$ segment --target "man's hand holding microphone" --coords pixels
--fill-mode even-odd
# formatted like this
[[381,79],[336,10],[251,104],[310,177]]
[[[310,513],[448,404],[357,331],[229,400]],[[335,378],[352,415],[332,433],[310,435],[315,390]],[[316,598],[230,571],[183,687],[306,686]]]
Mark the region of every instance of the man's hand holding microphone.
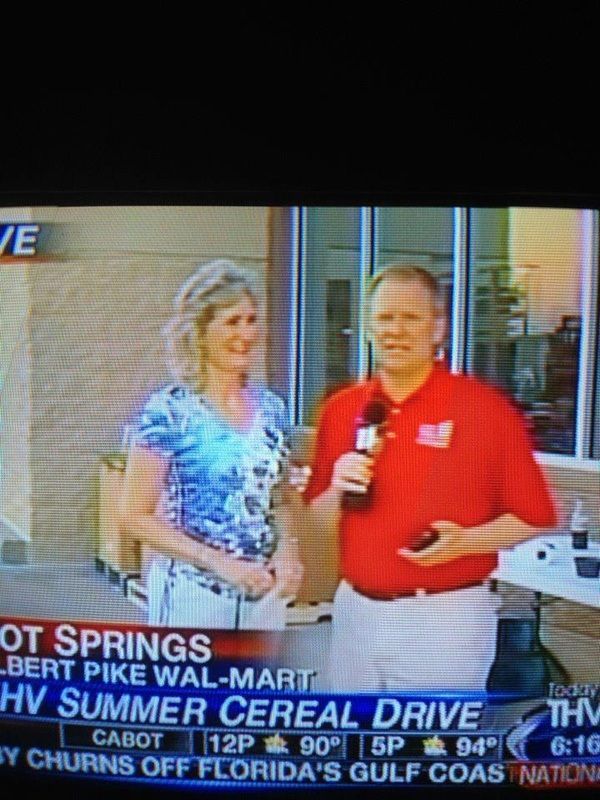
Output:
[[353,493],[366,494],[373,476],[373,467],[374,459],[372,455],[367,455],[353,451],[342,454],[336,461],[333,468],[331,485],[339,491],[343,493]]

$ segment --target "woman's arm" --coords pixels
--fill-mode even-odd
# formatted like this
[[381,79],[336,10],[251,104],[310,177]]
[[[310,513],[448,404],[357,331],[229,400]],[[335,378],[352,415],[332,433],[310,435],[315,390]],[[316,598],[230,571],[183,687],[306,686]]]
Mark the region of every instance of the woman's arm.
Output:
[[298,593],[302,582],[304,571],[300,558],[298,539],[292,514],[284,512],[280,517],[283,532],[275,552],[269,562],[269,568],[274,572],[275,584],[278,596],[293,599]]
[[280,531],[280,536],[276,550],[269,562],[269,568],[274,571],[277,592],[280,597],[294,598],[298,593],[301,585],[304,572],[304,568],[300,559],[299,542],[302,526],[306,513],[306,509],[300,498],[300,494],[303,490],[306,484],[307,475],[292,481],[289,474],[287,480],[280,490],[280,503],[277,507],[276,516],[276,522]]
[[168,461],[148,449],[134,445],[130,450],[119,512],[121,529],[132,537],[140,540],[156,551],[198,567],[211,570],[229,582],[251,593],[263,594],[271,589],[275,583],[273,577],[265,567],[251,562],[247,562],[197,541],[161,520],[155,513],[169,467]]

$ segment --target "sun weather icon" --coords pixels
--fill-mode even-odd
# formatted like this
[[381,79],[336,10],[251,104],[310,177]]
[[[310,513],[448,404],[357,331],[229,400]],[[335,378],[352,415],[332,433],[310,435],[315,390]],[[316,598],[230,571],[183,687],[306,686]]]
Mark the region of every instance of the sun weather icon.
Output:
[[266,753],[271,754],[289,754],[288,744],[284,738],[277,732],[274,735],[264,738],[265,748]]
[[445,742],[436,735],[435,736],[422,740],[425,755],[430,756],[443,756],[447,754]]

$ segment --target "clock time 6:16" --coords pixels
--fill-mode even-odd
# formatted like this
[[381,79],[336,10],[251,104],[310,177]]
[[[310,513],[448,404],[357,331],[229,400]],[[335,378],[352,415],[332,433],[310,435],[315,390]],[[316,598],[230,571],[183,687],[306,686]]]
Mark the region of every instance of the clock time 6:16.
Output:
[[589,735],[582,734],[572,738],[559,735],[552,738],[550,745],[551,754],[558,757],[575,755],[580,756],[596,756],[600,755],[600,733],[594,733]]

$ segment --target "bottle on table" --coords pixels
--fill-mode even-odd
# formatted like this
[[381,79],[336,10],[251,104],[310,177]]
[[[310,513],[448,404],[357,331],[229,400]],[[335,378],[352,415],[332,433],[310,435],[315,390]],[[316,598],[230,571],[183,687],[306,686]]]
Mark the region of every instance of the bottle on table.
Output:
[[571,516],[570,525],[570,531],[572,539],[572,545],[573,549],[584,550],[588,548],[588,533],[587,518],[583,508],[583,504],[581,498],[576,498],[575,505]]

